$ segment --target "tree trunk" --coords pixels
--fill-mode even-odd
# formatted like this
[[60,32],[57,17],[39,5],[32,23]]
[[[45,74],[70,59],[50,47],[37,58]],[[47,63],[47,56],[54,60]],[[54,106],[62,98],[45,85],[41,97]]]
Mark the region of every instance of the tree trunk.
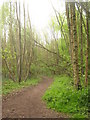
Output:
[[78,61],[78,47],[77,34],[76,21],[76,17],[75,8],[75,4],[73,1],[72,6],[73,10],[72,8],[73,16],[73,59],[74,73],[74,79],[75,85],[77,89],[80,89],[81,84],[80,86],[79,72]]
[[72,51],[71,38],[71,32],[70,19],[70,12],[69,14],[70,8],[70,3],[68,2],[66,2],[66,9],[67,21],[69,34],[69,42],[70,46],[69,44],[70,48],[69,46],[69,51],[71,58],[71,62],[72,60]]
[[25,17],[26,19],[25,12],[25,3],[23,3],[24,15],[24,41],[23,45],[24,43],[23,47],[24,45],[23,50],[23,55],[22,62],[24,62],[25,49],[26,45],[26,21]]
[[19,56],[20,54],[19,58],[20,56],[19,62],[19,66],[20,64],[19,69],[19,84],[21,81],[21,76],[22,70],[21,72],[22,67],[21,62],[22,62],[21,57],[22,59],[21,46],[21,20],[20,22],[21,18],[20,6],[20,2],[19,5],[19,52],[20,52]]
[[86,55],[86,64],[85,77],[85,86],[89,85],[88,84],[88,53],[89,45],[88,47],[89,41],[89,12],[87,10],[86,15],[86,20],[87,24],[86,22],[87,26],[87,42]]
[[83,40],[82,37],[83,33],[82,29],[83,31],[82,26],[82,9],[81,7],[80,18],[80,34],[81,38],[80,36],[81,40],[81,77],[84,73],[83,66]]

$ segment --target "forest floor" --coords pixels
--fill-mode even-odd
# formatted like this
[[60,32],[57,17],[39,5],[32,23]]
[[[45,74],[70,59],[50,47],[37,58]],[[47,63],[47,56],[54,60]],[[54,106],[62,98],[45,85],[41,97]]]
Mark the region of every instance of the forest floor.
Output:
[[5,118],[67,118],[67,115],[63,114],[64,113],[59,113],[47,108],[46,105],[46,104],[42,99],[42,97],[49,86],[52,84],[53,80],[52,78],[45,77],[41,78],[43,79],[38,85],[34,86],[32,86],[25,88],[22,89],[17,91],[18,92],[10,93],[10,94],[3,97],[2,104],[2,117]]

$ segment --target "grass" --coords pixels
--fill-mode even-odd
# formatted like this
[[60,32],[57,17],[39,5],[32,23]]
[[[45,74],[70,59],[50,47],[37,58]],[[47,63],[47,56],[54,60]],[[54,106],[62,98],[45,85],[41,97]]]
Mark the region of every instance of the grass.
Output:
[[3,81],[2,84],[2,94],[5,95],[10,93],[15,90],[18,90],[22,88],[27,87],[31,85],[37,85],[39,83],[40,79],[36,78],[30,78],[32,79],[28,79],[25,83],[23,80],[20,84],[16,82],[11,81],[13,80],[5,79],[1,81]]
[[73,86],[73,82],[72,78],[71,78],[67,76],[58,76],[54,78],[56,80],[53,83],[48,89],[45,93],[43,97],[43,101],[44,99],[47,103],[47,107],[55,110],[59,112],[67,113],[73,118],[88,118],[88,114],[87,116],[88,110],[88,88],[84,88],[83,86],[82,90],[77,91]]

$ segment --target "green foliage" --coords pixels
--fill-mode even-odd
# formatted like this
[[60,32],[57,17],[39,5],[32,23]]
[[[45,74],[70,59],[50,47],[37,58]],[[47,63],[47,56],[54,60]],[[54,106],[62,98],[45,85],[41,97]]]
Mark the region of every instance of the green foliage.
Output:
[[46,100],[47,102],[47,106],[50,108],[54,109],[59,112],[71,113],[69,114],[71,114],[73,118],[85,118],[87,117],[88,107],[88,89],[83,87],[82,90],[77,91],[73,86],[73,82],[72,78],[65,76],[57,76],[59,77],[55,77],[55,81],[54,82],[45,93],[44,97],[43,95],[43,100]]
[[28,79],[26,82],[22,81],[19,85],[18,82],[13,82],[12,80],[8,79],[4,79],[2,85],[2,94],[5,95],[12,92],[12,91],[20,89],[31,85],[37,85],[40,80],[41,79],[35,78],[30,78],[32,79]]

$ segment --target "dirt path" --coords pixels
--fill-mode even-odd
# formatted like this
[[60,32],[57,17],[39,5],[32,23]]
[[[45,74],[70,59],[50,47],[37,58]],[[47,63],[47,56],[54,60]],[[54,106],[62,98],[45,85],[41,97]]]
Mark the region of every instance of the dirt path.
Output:
[[5,117],[12,118],[65,118],[66,116],[64,114],[58,113],[54,111],[47,108],[46,109],[46,105],[45,102],[42,101],[42,97],[46,90],[50,85],[53,81],[52,79],[45,77],[43,77],[43,81],[36,86],[32,86],[32,87],[25,88],[20,91],[10,95],[6,98],[5,97],[3,98],[2,107],[2,114],[3,118],[7,118]]

